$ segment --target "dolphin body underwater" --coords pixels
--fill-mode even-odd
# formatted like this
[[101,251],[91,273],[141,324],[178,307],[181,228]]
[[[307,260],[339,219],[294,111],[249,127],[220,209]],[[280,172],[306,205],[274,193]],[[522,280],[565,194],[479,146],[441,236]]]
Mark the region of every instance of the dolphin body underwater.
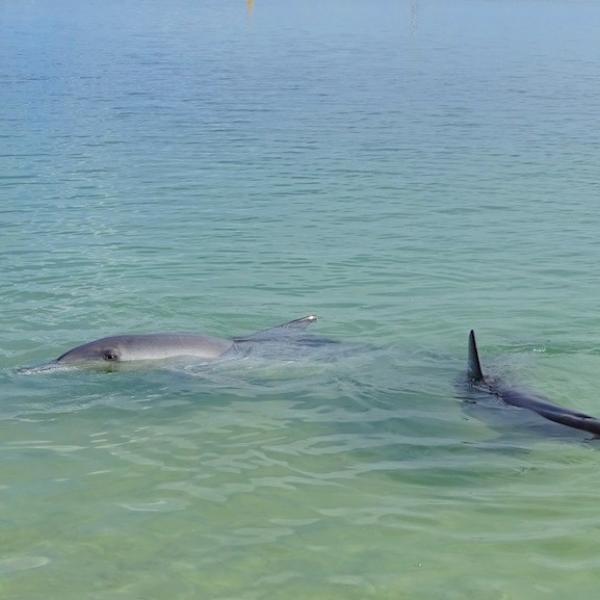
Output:
[[485,376],[482,369],[474,333],[472,329],[469,334],[468,353],[468,376],[470,387],[476,391],[492,395],[509,405],[530,411],[548,420],[568,427],[598,435],[600,435],[600,420],[589,415],[553,404],[544,398],[535,394],[524,392],[507,385],[497,379]]
[[188,333],[168,333],[120,335],[102,338],[76,347],[69,350],[50,363],[50,365],[72,365],[90,363],[100,364],[139,361],[172,359],[180,357],[193,357],[206,361],[215,360],[239,352],[243,355],[248,345],[266,342],[279,342],[310,346],[330,343],[334,342],[325,338],[302,336],[302,332],[318,319],[313,314],[244,337],[227,339]]

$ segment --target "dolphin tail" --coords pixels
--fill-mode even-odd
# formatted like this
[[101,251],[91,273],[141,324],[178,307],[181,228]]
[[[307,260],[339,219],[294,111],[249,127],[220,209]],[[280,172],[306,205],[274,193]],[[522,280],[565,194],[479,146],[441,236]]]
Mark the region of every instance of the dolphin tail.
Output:
[[476,382],[483,381],[484,377],[477,347],[474,330],[471,330],[469,335],[468,350],[468,375],[470,380]]
[[589,432],[595,434],[596,436],[600,435],[600,420],[582,413],[577,413],[557,407],[557,410],[535,410],[538,414],[547,419],[567,426],[573,428]]
[[314,315],[307,315],[307,316],[287,322],[265,330],[260,331],[244,337],[234,339],[234,342],[255,341],[274,340],[289,337],[304,330],[313,323],[317,321],[317,317]]

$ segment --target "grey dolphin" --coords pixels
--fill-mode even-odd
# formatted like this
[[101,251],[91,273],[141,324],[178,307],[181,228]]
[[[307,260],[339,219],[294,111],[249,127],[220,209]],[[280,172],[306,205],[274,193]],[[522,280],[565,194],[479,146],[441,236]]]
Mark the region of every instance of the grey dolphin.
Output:
[[531,411],[550,421],[576,429],[600,435],[600,420],[589,415],[553,404],[541,396],[521,391],[510,386],[497,379],[485,376],[482,369],[474,333],[472,329],[469,335],[468,360],[468,378],[473,389],[492,395],[509,405]]
[[231,339],[226,339],[196,334],[180,333],[165,333],[130,335],[120,335],[102,338],[76,347],[64,353],[55,360],[55,364],[70,364],[92,362],[114,363],[131,361],[167,359],[187,356],[199,358],[203,360],[214,360],[249,342],[260,342],[285,339],[296,335],[318,319],[315,315],[309,315],[249,336]]

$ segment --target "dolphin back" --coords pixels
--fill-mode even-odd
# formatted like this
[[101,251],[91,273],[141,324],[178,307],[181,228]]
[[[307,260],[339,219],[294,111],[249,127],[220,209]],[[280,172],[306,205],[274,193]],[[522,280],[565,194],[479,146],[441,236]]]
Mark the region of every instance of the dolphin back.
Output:
[[600,420],[584,413],[557,405],[536,394],[529,393],[504,384],[498,380],[491,382],[486,380],[482,370],[474,332],[472,329],[469,334],[468,357],[468,378],[473,383],[483,383],[484,385],[477,386],[478,389],[494,395],[508,405],[529,410],[548,420],[576,429],[589,432],[600,437]]
[[310,315],[287,322],[268,329],[259,331],[249,335],[233,339],[234,342],[262,341],[279,340],[292,337],[302,332],[309,326],[317,321],[316,315]]

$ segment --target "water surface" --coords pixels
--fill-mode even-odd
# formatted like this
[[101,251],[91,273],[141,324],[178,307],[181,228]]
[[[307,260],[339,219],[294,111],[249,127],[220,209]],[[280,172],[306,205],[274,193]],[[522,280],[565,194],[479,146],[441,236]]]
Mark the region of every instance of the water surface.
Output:
[[[593,597],[598,587],[600,448],[578,434],[546,435],[490,410],[468,411],[456,385],[465,364],[467,330],[476,327],[485,364],[569,407],[600,416],[597,386],[600,369],[598,151],[600,6],[593,2],[542,1],[282,2],[42,2],[2,3],[0,47],[0,359],[0,594],[10,599],[317,598],[520,598]],[[339,351],[290,353],[211,365],[179,364],[156,368],[23,374],[17,368],[46,361],[87,340],[124,332],[197,331],[225,337],[246,334],[312,312],[322,317],[314,332],[342,341]]]

